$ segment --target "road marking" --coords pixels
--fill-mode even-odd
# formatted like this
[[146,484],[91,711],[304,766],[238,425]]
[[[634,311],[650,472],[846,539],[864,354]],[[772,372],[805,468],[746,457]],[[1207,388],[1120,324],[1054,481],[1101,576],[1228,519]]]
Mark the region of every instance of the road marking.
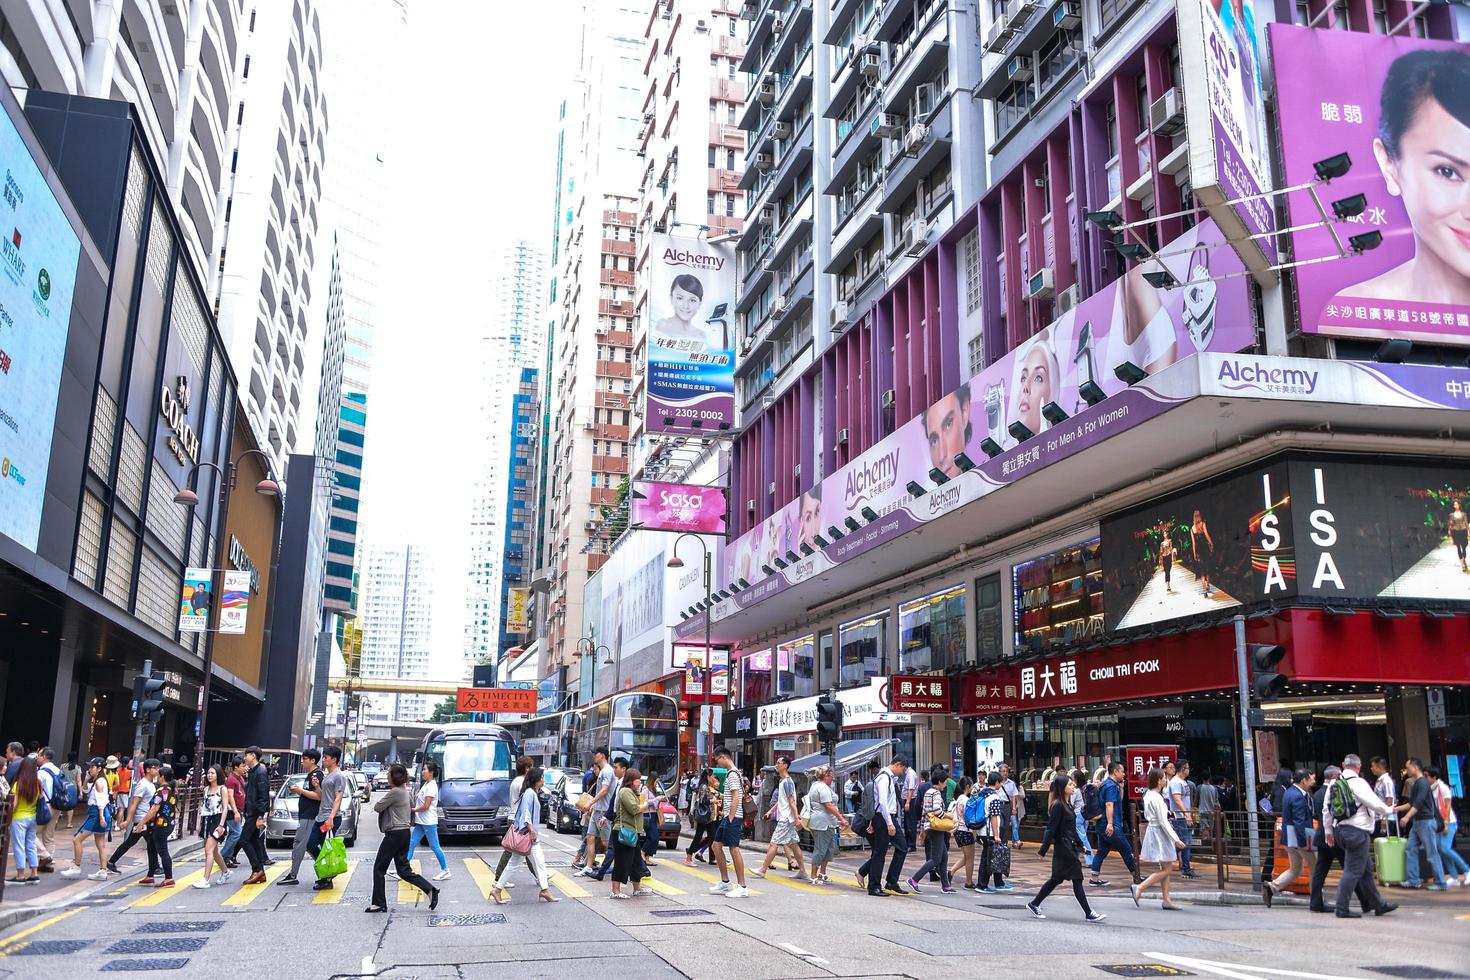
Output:
[[552,885],[566,897],[574,899],[592,897],[590,893],[572,878],[558,871],[550,871],[549,880]]
[[227,899],[222,904],[226,907],[243,907],[248,905],[279,878],[289,870],[289,861],[278,861],[275,865],[265,869],[266,882],[250,885],[242,885]]
[[[717,875],[711,874],[679,864],[667,863],[660,866],[670,868],[681,874],[685,874],[694,877],[711,884],[718,884],[721,880]],[[751,887],[750,892],[752,896],[762,894],[759,890]],[[731,885],[735,884],[732,871]]]
[[496,879],[494,873],[481,858],[473,856],[462,859],[465,866],[481,892],[483,898],[493,900],[493,892],[496,886]]
[[[415,886],[406,881],[399,880],[395,902],[399,904],[417,904],[421,898],[427,898],[427,896]],[[416,874],[421,874],[421,862],[416,859],[408,863]]]
[[641,885],[648,888],[663,896],[670,897],[687,894],[685,891],[658,880],[650,876],[643,879]]
[[356,859],[350,859],[344,872],[332,880],[333,888],[315,893],[312,900],[312,905],[322,905],[339,904],[345,899],[348,883],[355,869],[360,862]]
[[1213,961],[1154,952],[1144,952],[1144,956],[1182,967],[1195,969],[1221,976],[1235,978],[1239,980],[1261,980],[1258,974],[1302,978],[1309,980],[1352,980],[1339,975],[1276,969],[1260,966]]
[[81,911],[82,907],[76,907],[46,919],[15,934],[0,941],[0,956],[5,955],[5,949],[14,944]]
[[779,944],[781,947],[794,954],[816,965],[829,965],[830,961],[820,957],[813,953],[799,948],[788,942]]
[[170,898],[176,897],[181,893],[182,889],[191,887],[194,882],[203,878],[204,872],[202,868],[177,880],[176,886],[172,888],[153,888],[151,892],[143,895],[128,903],[127,908],[146,907],[160,904]]
[[803,879],[795,879],[788,877],[786,872],[777,873],[773,868],[769,877],[762,879],[757,879],[813,894],[823,895],[832,894],[829,890],[822,886],[815,886],[808,883]]

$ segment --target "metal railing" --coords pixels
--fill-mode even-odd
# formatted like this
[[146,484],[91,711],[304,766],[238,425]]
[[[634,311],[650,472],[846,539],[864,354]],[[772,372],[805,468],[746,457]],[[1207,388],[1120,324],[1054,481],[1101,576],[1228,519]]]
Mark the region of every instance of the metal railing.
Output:
[[[1207,817],[1196,816],[1190,849],[1191,865],[1214,864],[1217,888],[1224,890],[1230,881],[1244,882],[1253,888],[1257,883],[1258,869],[1253,872],[1250,839],[1250,821],[1255,819],[1258,830],[1258,845],[1257,858],[1263,865],[1268,861],[1274,842],[1275,815],[1243,812],[1215,810]],[[1135,855],[1141,854],[1142,836],[1148,822],[1141,820],[1138,807],[1133,807],[1130,814],[1130,841]]]

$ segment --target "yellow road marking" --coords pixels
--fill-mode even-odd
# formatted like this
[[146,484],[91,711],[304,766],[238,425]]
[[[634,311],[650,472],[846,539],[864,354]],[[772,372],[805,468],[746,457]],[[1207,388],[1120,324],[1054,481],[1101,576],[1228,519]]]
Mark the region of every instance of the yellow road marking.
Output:
[[645,877],[641,883],[642,886],[651,889],[657,893],[669,897],[688,894],[684,891],[652,877]]
[[289,870],[289,861],[278,861],[275,865],[265,870],[266,882],[252,885],[242,885],[227,899],[222,904],[226,907],[242,907],[248,905],[279,878]]
[[0,956],[6,955],[7,948],[34,934],[55,924],[81,911],[81,907],[76,907],[44,920],[0,941]]
[[747,876],[756,880],[761,880],[797,890],[815,894],[831,894],[827,888],[808,884],[805,879],[794,879],[787,876],[787,872],[776,872],[773,867],[771,876],[763,879],[757,878],[753,875]]
[[494,873],[484,861],[478,857],[465,857],[463,861],[467,869],[480,891],[483,898],[493,900],[493,892],[496,886],[496,879]]
[[549,882],[566,897],[574,899],[591,897],[590,893],[572,878],[558,871],[550,871],[549,876]]
[[[721,878],[716,874],[712,874],[676,863],[667,862],[659,866],[673,869],[679,873],[691,876],[712,884],[720,883]],[[751,887],[750,892],[752,896],[762,894],[759,890]],[[730,882],[733,887],[736,881],[732,868]]]
[[[405,881],[399,880],[395,902],[399,904],[416,904],[422,898],[428,897],[415,886]],[[416,859],[408,863],[415,873],[421,873],[421,862]]]
[[345,872],[332,879],[333,888],[315,893],[312,900],[312,905],[322,905],[339,904],[344,900],[349,880],[359,863],[358,859],[349,859]]
[[191,887],[194,882],[200,880],[204,873],[202,868],[176,880],[176,885],[172,888],[153,888],[147,893],[128,903],[127,908],[155,906],[167,900],[178,896],[182,889]]

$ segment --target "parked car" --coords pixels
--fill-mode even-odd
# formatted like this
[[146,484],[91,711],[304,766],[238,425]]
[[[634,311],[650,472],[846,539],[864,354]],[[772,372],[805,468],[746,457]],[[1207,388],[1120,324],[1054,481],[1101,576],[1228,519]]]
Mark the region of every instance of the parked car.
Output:
[[546,826],[560,833],[580,833],[583,814],[576,808],[576,802],[582,794],[580,773],[574,778],[564,775],[559,776],[549,789],[543,802],[543,819]]
[[[266,823],[266,836],[268,845],[288,846],[294,839],[299,820],[298,815],[299,796],[289,791],[290,786],[302,784],[306,777],[302,774],[295,774],[288,777],[276,794]],[[354,795],[345,802],[340,812],[342,819],[338,832],[348,847],[354,846],[357,838],[361,800]]]
[[389,776],[387,770],[380,770],[371,776],[371,790],[387,790],[390,786]]

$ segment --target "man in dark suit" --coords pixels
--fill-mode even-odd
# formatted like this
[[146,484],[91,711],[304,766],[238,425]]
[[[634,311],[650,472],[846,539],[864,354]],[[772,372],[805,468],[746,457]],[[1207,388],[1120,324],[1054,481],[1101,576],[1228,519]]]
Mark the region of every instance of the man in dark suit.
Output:
[[242,884],[256,884],[265,882],[265,834],[266,818],[270,809],[270,786],[268,769],[261,761],[261,750],[253,745],[244,752],[247,769],[245,795],[245,809],[240,849],[244,851],[251,866],[252,873]]

